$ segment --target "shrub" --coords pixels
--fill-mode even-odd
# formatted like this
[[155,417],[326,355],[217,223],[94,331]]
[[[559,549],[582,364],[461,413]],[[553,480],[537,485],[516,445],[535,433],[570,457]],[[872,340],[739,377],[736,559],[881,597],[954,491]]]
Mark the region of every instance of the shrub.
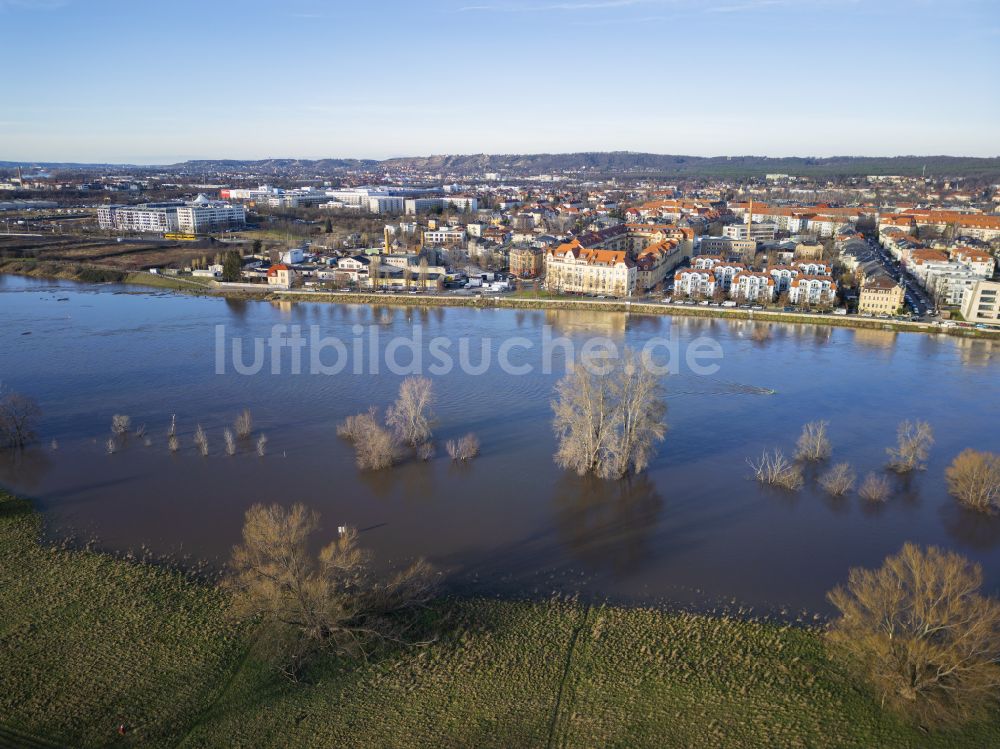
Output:
[[885,704],[928,725],[958,723],[982,714],[995,701],[1000,684],[1000,601],[980,595],[982,569],[959,555],[933,547],[925,551],[909,543],[876,570],[851,569],[846,587],[838,587],[827,595],[841,616],[831,624],[828,637],[836,656],[840,656],[874,688]]
[[199,423],[197,427],[194,439],[195,444],[202,456],[207,456],[209,452],[208,440],[207,435]]
[[236,452],[236,441],[233,432],[228,427],[224,431],[224,438],[226,454],[232,457]]
[[805,424],[797,441],[796,458],[801,460],[816,461],[823,460],[829,457],[832,451],[831,445],[827,435],[828,421],[815,421]]
[[993,513],[1000,509],[1000,455],[968,448],[960,453],[946,470],[947,490],[963,505],[981,512]]
[[929,424],[923,421],[912,421],[907,420],[900,423],[897,430],[897,447],[886,449],[890,457],[889,468],[898,473],[905,473],[915,470],[923,470],[929,456],[930,448],[934,444],[933,432]]
[[105,444],[106,452],[110,455],[115,454],[118,449],[118,444],[116,439],[112,437],[107,439]]
[[849,463],[840,463],[835,465],[828,471],[819,478],[819,484],[826,492],[834,496],[841,496],[849,492],[853,488],[855,480],[855,474]]
[[250,410],[247,408],[240,413],[235,420],[234,424],[236,435],[240,440],[245,440],[250,437],[252,430],[252,416]]
[[119,436],[125,436],[130,430],[131,421],[129,416],[120,414],[113,415],[111,430],[114,435]]
[[268,439],[263,433],[258,436],[256,443],[256,451],[259,457],[264,457],[266,453],[266,447]]
[[168,448],[170,452],[177,452],[180,446],[178,438],[175,434],[169,434],[167,442]]
[[417,447],[417,458],[422,461],[428,461],[434,458],[435,452],[434,444],[431,442],[425,442]]
[[457,441],[449,440],[446,445],[446,451],[453,461],[466,461],[478,455],[480,448],[480,443],[478,437],[472,433],[468,433]]
[[891,487],[887,478],[883,475],[877,474],[873,472],[868,472],[858,491],[859,494],[863,499],[874,502],[883,502],[887,500],[891,493]]
[[796,491],[802,488],[804,482],[801,467],[784,457],[780,449],[776,449],[771,453],[763,452],[759,461],[747,460],[753,470],[756,478],[760,483],[778,487],[792,491]]

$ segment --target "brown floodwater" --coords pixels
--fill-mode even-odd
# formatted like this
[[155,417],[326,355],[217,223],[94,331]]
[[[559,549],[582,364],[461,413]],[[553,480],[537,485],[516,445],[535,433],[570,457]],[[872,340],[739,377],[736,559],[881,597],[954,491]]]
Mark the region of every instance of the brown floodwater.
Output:
[[[944,467],[968,445],[1000,452],[1000,348],[988,341],[803,325],[769,325],[770,338],[755,342],[750,322],[595,313],[446,308],[416,309],[307,303],[277,305],[0,276],[0,381],[37,399],[44,411],[39,445],[0,461],[0,485],[37,501],[51,538],[95,539],[98,546],[222,564],[239,536],[243,513],[253,502],[305,503],[321,512],[325,535],[352,524],[382,562],[428,556],[455,591],[540,596],[558,592],[626,602],[748,605],[760,610],[825,611],[824,592],[844,579],[850,566],[876,564],[907,541],[950,547],[984,564],[988,589],[1000,590],[1000,520],[965,512],[945,493]],[[556,351],[551,372],[541,371],[544,336],[563,336],[577,346],[594,337],[639,349],[652,339],[674,340],[683,355],[698,338],[718,347],[717,372],[702,376],[684,365],[665,378],[670,430],[648,472],[627,482],[605,482],[570,475],[554,465],[550,402],[566,353]],[[396,346],[397,361],[407,362],[414,350],[390,342],[420,330],[420,356],[431,361],[431,339],[466,340],[470,363],[480,363],[484,345],[493,362],[481,375],[461,370],[434,375],[437,457],[424,464],[411,459],[391,471],[367,475],[356,468],[351,447],[335,435],[336,422],[371,405],[388,406],[403,379],[384,364],[385,348]],[[746,459],[771,446],[791,452],[802,423],[820,418],[829,420],[835,460],[850,461],[859,475],[882,469],[899,420],[918,417],[932,423],[937,441],[926,471],[893,480],[893,497],[875,507],[852,495],[835,501],[819,491],[809,470],[805,489],[795,494],[763,489],[751,480]],[[243,364],[252,361],[252,339],[269,337],[274,325],[314,329],[363,354],[337,374],[293,373],[288,351],[273,375],[269,358],[257,374],[238,374],[228,352],[223,375],[217,372],[217,326],[224,326],[223,341],[243,340]],[[256,432],[267,433],[267,456],[259,458],[250,442],[226,456],[222,433],[242,407],[252,408]],[[115,412],[145,426],[151,445],[132,437],[113,455],[105,447]],[[442,444],[471,431],[479,436],[483,453],[468,465],[452,465]],[[533,370],[527,374],[505,373],[496,360],[502,343],[515,337],[522,340],[510,359]],[[175,455],[167,450],[166,431],[175,413],[182,449]],[[201,457],[192,439],[199,423],[208,434],[210,455]],[[368,364],[372,350],[381,363],[376,375]]]

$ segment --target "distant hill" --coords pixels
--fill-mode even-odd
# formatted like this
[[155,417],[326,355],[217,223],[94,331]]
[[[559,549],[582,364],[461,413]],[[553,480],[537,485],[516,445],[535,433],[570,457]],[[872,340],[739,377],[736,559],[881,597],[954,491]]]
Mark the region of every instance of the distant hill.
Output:
[[459,176],[493,172],[508,176],[525,176],[535,174],[579,174],[678,177],[692,176],[723,177],[759,176],[770,173],[784,173],[803,176],[910,175],[1000,177],[1000,157],[986,158],[943,156],[856,157],[840,156],[826,158],[739,156],[700,157],[629,152],[582,152],[561,154],[492,154],[438,155],[385,159],[301,159],[281,158],[257,160],[193,160],[171,165],[151,166],[2,161],[0,167],[28,166],[52,169],[156,171],[203,173],[242,171],[264,175],[305,176],[335,175],[350,170],[410,170]]

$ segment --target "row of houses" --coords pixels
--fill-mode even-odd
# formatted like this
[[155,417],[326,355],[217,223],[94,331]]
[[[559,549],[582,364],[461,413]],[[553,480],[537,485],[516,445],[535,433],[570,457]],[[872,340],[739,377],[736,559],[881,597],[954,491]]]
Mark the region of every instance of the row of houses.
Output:
[[785,294],[790,303],[817,306],[831,306],[836,299],[837,285],[831,276],[832,268],[828,263],[816,261],[778,265],[758,271],[753,270],[743,263],[730,261],[722,256],[701,255],[694,258],[691,267],[677,271],[674,276],[674,295],[695,298],[728,298],[733,300],[771,303]]

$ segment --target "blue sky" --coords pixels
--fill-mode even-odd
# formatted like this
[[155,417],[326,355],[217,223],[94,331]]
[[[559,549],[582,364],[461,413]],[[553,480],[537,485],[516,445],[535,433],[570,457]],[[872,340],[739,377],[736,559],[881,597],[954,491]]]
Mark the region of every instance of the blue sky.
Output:
[[0,0],[0,35],[4,45],[0,79],[0,160],[172,162],[190,158],[373,157],[446,153],[626,150],[699,155],[880,155],[913,154],[1000,155],[1000,0],[476,0],[320,2],[316,0],[216,1]]

